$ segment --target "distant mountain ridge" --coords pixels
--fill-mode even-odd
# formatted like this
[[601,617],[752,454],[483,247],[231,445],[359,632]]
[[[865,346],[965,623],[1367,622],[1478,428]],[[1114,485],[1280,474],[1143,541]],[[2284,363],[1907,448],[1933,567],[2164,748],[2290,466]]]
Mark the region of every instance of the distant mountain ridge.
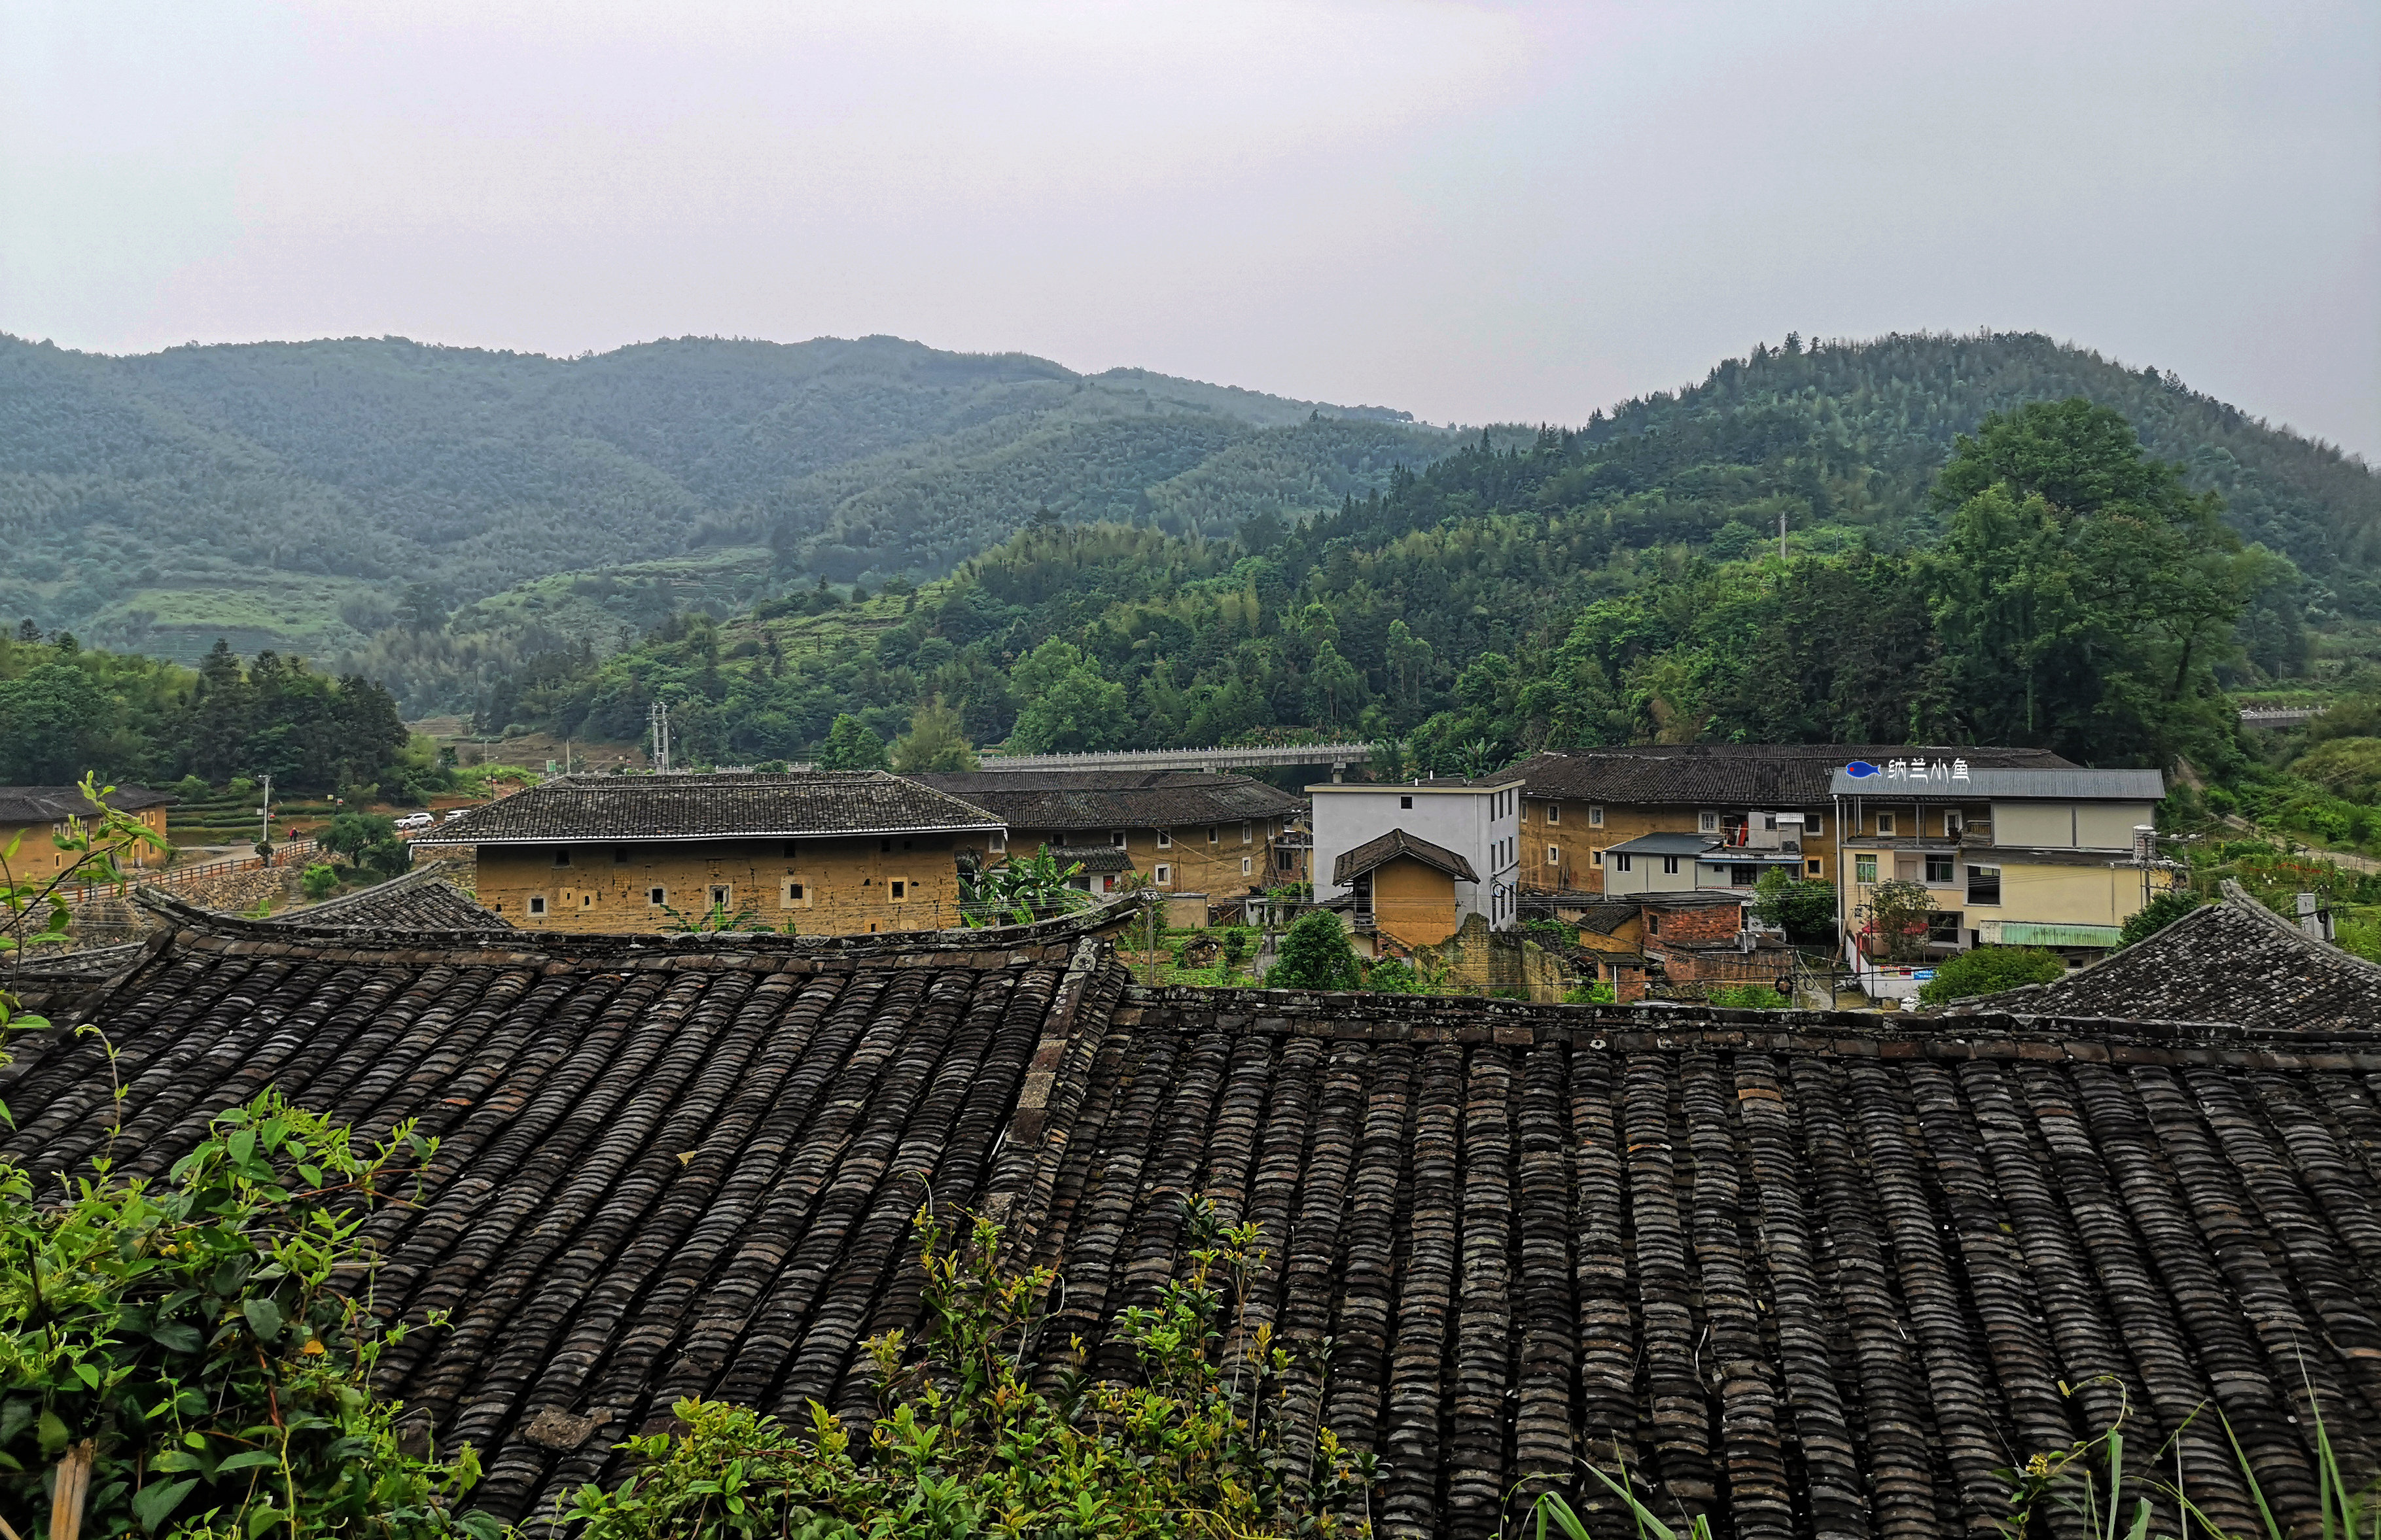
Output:
[[0,614],[74,628],[94,640],[191,658],[223,633],[239,646],[345,653],[382,628],[553,575],[649,562],[712,545],[769,544],[786,568],[837,578],[937,570],[1007,536],[1045,505],[1064,518],[1142,518],[1180,531],[1228,525],[1257,511],[1296,515],[1386,484],[1392,467],[1434,459],[1453,439],[1386,408],[1342,408],[1125,369],[1088,376],[1028,354],[959,355],[885,336],[778,344],[683,337],[576,359],[421,345],[395,338],[180,348],[132,358],[102,358],[0,336],[0,532],[13,556],[0,581]]

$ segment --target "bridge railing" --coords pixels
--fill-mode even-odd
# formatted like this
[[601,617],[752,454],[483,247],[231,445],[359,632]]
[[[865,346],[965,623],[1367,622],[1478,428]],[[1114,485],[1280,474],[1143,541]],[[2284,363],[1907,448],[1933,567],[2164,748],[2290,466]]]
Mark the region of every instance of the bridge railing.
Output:
[[1317,764],[1341,765],[1368,763],[1374,747],[1362,741],[1298,745],[1275,745],[1151,751],[1126,751],[981,756],[981,767],[987,771],[1018,771],[1060,769],[1215,769]]

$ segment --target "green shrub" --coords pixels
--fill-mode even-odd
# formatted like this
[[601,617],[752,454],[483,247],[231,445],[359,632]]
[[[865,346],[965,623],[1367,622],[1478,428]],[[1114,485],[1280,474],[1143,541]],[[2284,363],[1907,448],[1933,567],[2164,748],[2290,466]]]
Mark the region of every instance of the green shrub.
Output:
[[1602,981],[1591,981],[1574,984],[1565,992],[1565,1003],[1579,1004],[1616,1003],[1616,993],[1613,984]]
[[1425,993],[1422,978],[1410,965],[1398,959],[1386,958],[1373,963],[1364,970],[1363,988],[1374,992],[1406,994]]
[[1285,933],[1276,963],[1265,975],[1266,987],[1350,990],[1361,987],[1359,961],[1337,914],[1319,909],[1300,918]]
[[2041,947],[1979,947],[1953,956],[1935,967],[1934,978],[1921,985],[1919,998],[1923,1005],[1940,1005],[1958,999],[1996,993],[2027,984],[2049,983],[2065,976],[2065,964],[2057,955]]
[[1709,1004],[1727,1008],[1786,1008],[1793,1004],[1789,997],[1771,986],[1761,984],[1744,984],[1721,988],[1709,993]]
[[424,1463],[398,1450],[392,1406],[369,1393],[374,1362],[405,1328],[382,1328],[367,1304],[375,1253],[355,1239],[371,1204],[435,1150],[404,1123],[369,1155],[355,1152],[345,1131],[266,1092],[250,1104],[218,1114],[206,1139],[159,1183],[126,1178],[101,1158],[89,1176],[36,1203],[33,1178],[14,1164],[0,1164],[0,1241],[12,1264],[0,1271],[0,1510],[21,1516],[48,1509],[52,1473],[79,1466],[87,1493],[82,1534],[256,1536],[283,1534],[400,1540],[463,1533],[494,1540],[502,1527],[482,1514],[458,1518],[451,1510],[478,1475],[468,1447],[448,1465]]
[[335,868],[327,864],[317,863],[307,867],[301,876],[301,888],[309,900],[319,902],[328,898],[339,886],[339,876]]
[[2157,933],[2199,907],[2197,897],[2186,890],[2176,889],[2158,893],[2141,910],[2125,921],[2121,928],[2120,946],[2130,946]]
[[[1101,1383],[1069,1371],[1048,1395],[1037,1387],[1026,1347],[1042,1330],[1054,1267],[1012,1275],[999,1266],[1000,1228],[976,1217],[963,1244],[938,1221],[920,1216],[929,1338],[923,1356],[913,1356],[897,1330],[867,1343],[879,1404],[854,1459],[855,1433],[814,1401],[800,1430],[741,1408],[689,1400],[674,1409],[688,1431],[630,1439],[625,1447],[644,1467],[614,1489],[582,1486],[567,1518],[584,1524],[579,1540],[706,1540],[788,1535],[822,1540],[897,1535],[939,1540],[983,1535],[1355,1537],[1368,1531],[1356,1518],[1375,1472],[1372,1457],[1345,1450],[1327,1428],[1299,1448],[1281,1443],[1280,1379],[1293,1361],[1242,1313],[1250,1278],[1261,1260],[1259,1226],[1222,1227],[1209,1203],[1190,1201],[1189,1276],[1164,1285],[1154,1307],[1123,1310],[1115,1327],[1140,1360],[1137,1384]],[[1227,1364],[1227,1339],[1246,1339],[1246,1361]]]

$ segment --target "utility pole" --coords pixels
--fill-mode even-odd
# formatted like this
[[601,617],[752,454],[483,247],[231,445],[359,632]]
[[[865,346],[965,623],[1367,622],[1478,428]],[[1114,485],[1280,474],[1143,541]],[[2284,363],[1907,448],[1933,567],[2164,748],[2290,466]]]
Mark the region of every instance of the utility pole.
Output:
[[1785,562],[1788,556],[1787,548],[1788,518],[1785,508],[1781,506],[1778,516],[1778,535],[1781,564]]
[[658,773],[666,773],[670,770],[671,739],[666,703],[656,701],[652,703],[649,714],[652,734],[653,768]]
[[263,778],[263,799],[260,811],[260,852],[269,860],[270,842],[270,809],[272,784],[272,776],[268,773]]

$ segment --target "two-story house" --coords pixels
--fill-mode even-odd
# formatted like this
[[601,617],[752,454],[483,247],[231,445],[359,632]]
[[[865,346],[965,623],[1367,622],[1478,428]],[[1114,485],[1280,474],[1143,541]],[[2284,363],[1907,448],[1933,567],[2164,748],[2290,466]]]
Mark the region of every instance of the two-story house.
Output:
[[[1505,773],[1523,778],[1520,882],[1536,893],[1607,892],[1609,850],[1647,835],[1696,835],[1732,848],[1764,854],[1721,863],[1731,869],[1798,861],[1794,870],[1810,878],[1838,881],[1830,833],[1832,774],[1852,760],[1886,762],[1893,758],[1964,759],[1972,767],[2057,768],[2070,763],[2045,750],[1986,748],[1926,748],[1809,744],[1765,745],[1695,744],[1544,751]],[[1655,870],[1654,876],[1693,876],[1682,859],[1679,874]],[[1631,852],[1629,874],[1642,875]]]
[[1095,894],[1116,891],[1128,873],[1143,874],[1150,886],[1165,895],[1206,895],[1215,902],[1303,879],[1305,851],[1297,797],[1250,776],[1230,774],[1133,770],[1062,770],[925,773],[910,778],[989,811],[1004,824],[1004,832],[979,842],[985,860],[1048,846],[1060,860],[1083,867],[1078,883]]
[[[98,813],[79,786],[12,786],[0,788],[0,850],[18,840],[12,867],[18,878],[43,883],[84,858],[83,852],[59,850],[53,837],[65,836],[70,819],[89,819]],[[166,833],[166,809],[176,799],[141,786],[121,786],[105,798],[108,807],[133,817],[162,839]],[[118,851],[119,866],[163,866],[171,853],[162,847],[143,847]]]
[[[1509,775],[1477,779],[1441,777],[1400,783],[1325,783],[1310,786],[1315,900],[1325,901],[1344,897],[1352,899],[1359,930],[1378,911],[1366,902],[1375,869],[1365,861],[1387,849],[1407,852],[1405,865],[1437,871],[1449,886],[1449,935],[1475,912],[1496,930],[1509,928],[1517,916],[1522,781]],[[1447,939],[1445,935],[1423,935],[1410,920],[1407,944],[1426,947]],[[1427,851],[1427,860],[1410,859],[1416,851]],[[1341,858],[1361,851],[1355,862]]]
[[690,929],[709,915],[810,935],[948,928],[959,924],[959,851],[996,840],[1005,829],[997,816],[967,801],[883,771],[776,775],[751,773],[571,776],[550,780],[441,824],[414,844],[474,848],[477,902],[517,928],[619,933]]
[[[1838,897],[1845,943],[1870,964],[1897,950],[1917,962],[1982,945],[2037,946],[2060,950],[2073,962],[2090,960],[2118,945],[2121,926],[2165,881],[2166,873],[2142,858],[2165,785],[2155,769],[1993,768],[1905,751],[1881,762],[1855,762],[1830,776],[1837,860],[1849,865]],[[1873,934],[1871,897],[1883,883],[1920,884],[1934,901],[1923,937],[1903,937],[1900,947]]]

